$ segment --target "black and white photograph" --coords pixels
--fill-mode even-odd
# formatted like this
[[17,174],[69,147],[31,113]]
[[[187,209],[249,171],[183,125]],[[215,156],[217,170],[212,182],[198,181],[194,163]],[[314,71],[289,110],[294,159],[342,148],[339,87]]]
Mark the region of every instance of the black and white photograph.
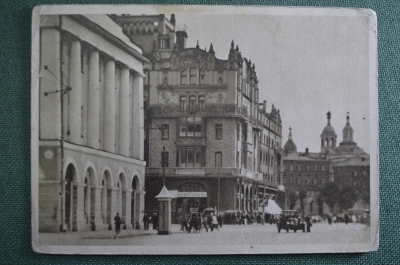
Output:
[[32,154],[32,246],[35,252],[57,254],[100,254],[159,255],[320,253],[365,252],[377,250],[379,243],[378,96],[377,23],[375,12],[367,9],[235,6],[125,5],[72,5],[68,6],[37,6],[32,13]]

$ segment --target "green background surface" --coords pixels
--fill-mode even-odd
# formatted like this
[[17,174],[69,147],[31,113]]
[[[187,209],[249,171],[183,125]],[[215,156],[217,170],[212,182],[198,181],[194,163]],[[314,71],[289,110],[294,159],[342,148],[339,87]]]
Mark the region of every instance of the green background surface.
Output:
[[[105,0],[91,1],[61,1],[1,0],[0,9],[1,34],[0,41],[0,151],[0,218],[1,222],[0,237],[0,264],[129,264],[133,263],[154,264],[272,264],[400,264],[400,191],[399,134],[400,124],[399,119],[400,99],[399,82],[400,60],[400,1],[333,1],[255,1],[183,1],[109,1]],[[30,138],[30,99],[31,13],[34,5],[53,4],[113,4],[217,4],[305,6],[348,7],[369,8],[376,11],[378,19],[379,81],[380,153],[380,244],[378,251],[364,254],[325,254],[303,255],[256,255],[214,256],[102,256],[48,255],[33,253],[31,245]],[[252,39],[257,36],[245,36]]]

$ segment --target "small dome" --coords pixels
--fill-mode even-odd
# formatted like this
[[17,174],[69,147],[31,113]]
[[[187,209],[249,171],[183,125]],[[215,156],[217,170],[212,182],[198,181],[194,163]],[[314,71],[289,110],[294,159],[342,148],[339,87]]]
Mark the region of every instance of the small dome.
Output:
[[322,132],[322,134],[327,134],[327,133],[331,134],[335,134],[335,131],[333,127],[329,124],[325,126]]
[[297,152],[297,148],[295,144],[292,139],[289,139],[285,144],[283,149],[287,152],[289,153],[292,152]]
[[289,131],[289,136],[287,142],[285,144],[283,149],[288,153],[293,152],[297,152],[297,148],[293,140],[292,139],[292,128],[290,127],[289,129],[290,133]]

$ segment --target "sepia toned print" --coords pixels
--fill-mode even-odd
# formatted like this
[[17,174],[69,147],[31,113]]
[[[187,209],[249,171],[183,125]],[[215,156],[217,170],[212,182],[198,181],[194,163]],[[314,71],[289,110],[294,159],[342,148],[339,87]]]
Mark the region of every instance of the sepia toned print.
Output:
[[375,250],[378,246],[378,138],[376,16],[372,10],[350,9],[209,6],[136,6],[39,6],[33,10],[32,49],[32,241],[35,252],[58,254],[232,254],[362,252]]

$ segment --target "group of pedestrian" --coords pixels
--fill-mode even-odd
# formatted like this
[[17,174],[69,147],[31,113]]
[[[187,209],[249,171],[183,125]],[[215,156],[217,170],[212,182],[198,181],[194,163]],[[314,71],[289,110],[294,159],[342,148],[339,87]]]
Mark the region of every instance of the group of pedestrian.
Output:
[[154,213],[153,215],[145,213],[142,221],[143,221],[144,226],[144,230],[149,230],[150,224],[152,224],[152,228],[153,230],[157,230],[158,228],[158,224],[159,222],[157,213]]
[[185,231],[189,233],[194,232],[201,232],[203,228],[208,232],[209,228],[212,232],[215,229],[219,230],[218,227],[222,227],[222,218],[220,214],[216,215],[215,216],[212,212],[209,216],[204,216],[198,213],[193,213],[193,214],[186,216],[182,216],[180,220],[181,227],[180,231]]

